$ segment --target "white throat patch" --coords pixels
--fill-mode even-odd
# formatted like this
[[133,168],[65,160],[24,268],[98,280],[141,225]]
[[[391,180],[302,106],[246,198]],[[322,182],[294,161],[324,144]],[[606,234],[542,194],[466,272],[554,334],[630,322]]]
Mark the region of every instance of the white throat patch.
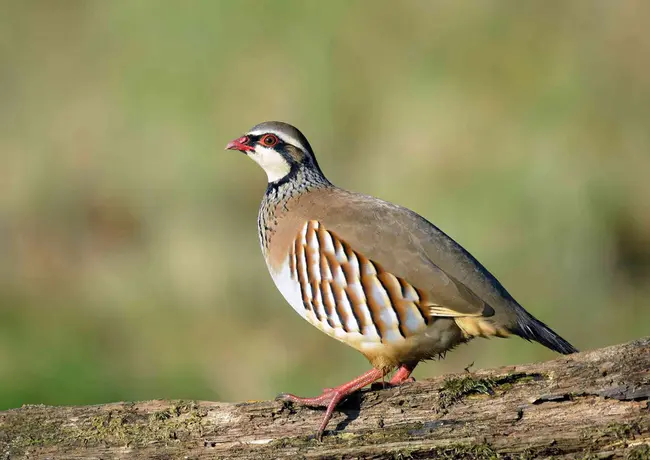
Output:
[[269,183],[277,181],[289,174],[291,167],[287,160],[283,158],[281,154],[272,149],[257,145],[254,151],[247,152],[247,155],[263,168],[267,175]]

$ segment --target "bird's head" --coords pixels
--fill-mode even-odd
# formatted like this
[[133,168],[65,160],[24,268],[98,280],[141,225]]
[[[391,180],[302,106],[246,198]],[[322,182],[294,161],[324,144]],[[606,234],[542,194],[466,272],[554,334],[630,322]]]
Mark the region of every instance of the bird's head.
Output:
[[250,129],[247,133],[227,144],[226,149],[239,151],[247,155],[261,166],[267,174],[269,183],[276,183],[285,180],[304,168],[312,173],[322,174],[310,145],[306,138],[297,128],[282,122],[271,121],[259,124]]

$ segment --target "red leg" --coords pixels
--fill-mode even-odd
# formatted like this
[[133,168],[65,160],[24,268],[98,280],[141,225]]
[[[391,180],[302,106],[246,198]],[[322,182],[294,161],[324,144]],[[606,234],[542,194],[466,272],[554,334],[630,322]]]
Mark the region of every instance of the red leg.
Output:
[[393,376],[389,382],[385,382],[385,381],[373,383],[371,387],[374,390],[384,389],[393,387],[398,386],[404,383],[408,383],[415,382],[414,378],[410,376],[417,364],[405,364],[401,365],[397,371]]
[[291,394],[280,394],[276,399],[287,401],[302,405],[327,407],[326,412],[317,432],[317,438],[321,440],[324,431],[337,405],[344,399],[352,393],[382,378],[384,374],[381,370],[373,369],[347,383],[331,389],[326,389],[323,394],[317,397],[309,398],[301,398]]
[[392,386],[396,386],[408,382],[413,382],[416,380],[410,376],[418,363],[411,365],[403,364],[393,376],[387,385]]

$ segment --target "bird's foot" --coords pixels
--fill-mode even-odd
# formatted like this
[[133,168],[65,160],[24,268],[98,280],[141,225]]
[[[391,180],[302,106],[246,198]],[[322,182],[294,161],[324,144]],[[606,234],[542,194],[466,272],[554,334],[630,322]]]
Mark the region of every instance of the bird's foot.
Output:
[[316,397],[299,397],[292,394],[286,393],[279,394],[275,399],[281,401],[290,402],[294,404],[312,407],[327,407],[331,401],[335,396],[336,388],[325,388],[322,394]]
[[317,432],[316,436],[319,441],[322,440],[322,436],[336,406],[348,396],[363,387],[370,384],[383,377],[384,373],[376,369],[372,369],[366,373],[347,383],[334,388],[326,388],[320,396],[309,398],[303,398],[290,394],[284,393],[277,396],[275,400],[279,400],[296,404],[314,407],[326,407],[326,412]]

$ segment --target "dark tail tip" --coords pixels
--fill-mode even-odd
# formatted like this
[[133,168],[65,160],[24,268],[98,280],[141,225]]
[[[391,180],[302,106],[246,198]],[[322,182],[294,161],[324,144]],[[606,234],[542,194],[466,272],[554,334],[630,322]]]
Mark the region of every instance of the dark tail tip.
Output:
[[512,332],[525,339],[531,341],[535,341],[545,346],[550,349],[562,354],[578,353],[578,350],[548,327],[547,325],[528,314],[524,311],[518,312],[517,319],[517,324],[512,328]]

